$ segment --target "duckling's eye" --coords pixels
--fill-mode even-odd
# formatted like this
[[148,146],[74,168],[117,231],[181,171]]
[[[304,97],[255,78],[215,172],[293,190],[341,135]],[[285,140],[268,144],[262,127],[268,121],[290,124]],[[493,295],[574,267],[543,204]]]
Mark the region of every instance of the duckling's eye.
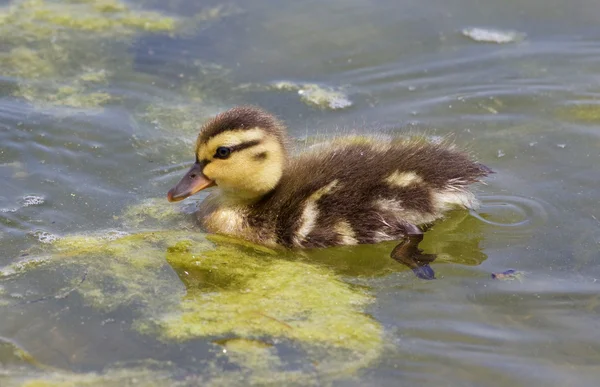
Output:
[[230,156],[231,152],[231,148],[227,147],[218,147],[216,150],[215,156],[213,157],[221,159],[226,159]]

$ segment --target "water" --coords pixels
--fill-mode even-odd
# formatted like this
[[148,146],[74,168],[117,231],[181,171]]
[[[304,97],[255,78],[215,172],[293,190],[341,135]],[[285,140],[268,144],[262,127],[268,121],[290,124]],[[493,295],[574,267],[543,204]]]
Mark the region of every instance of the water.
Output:
[[[600,178],[600,65],[597,21],[600,5],[596,0],[499,2],[495,1],[387,1],[233,2],[147,1],[5,2],[2,19],[0,126],[0,247],[0,384],[10,386],[45,381],[54,385],[118,385],[279,384],[505,386],[593,386],[600,375],[600,284],[600,217],[598,185]],[[497,172],[477,192],[483,204],[478,213],[457,212],[428,231],[422,246],[426,253],[435,253],[437,281],[421,281],[386,257],[390,246],[366,246],[293,254],[272,253],[226,240],[205,241],[190,219],[193,200],[177,206],[164,203],[166,192],[193,160],[193,143],[197,128],[210,115],[239,103],[256,103],[283,117],[299,145],[316,135],[346,132],[425,132],[435,137],[452,133],[456,141]],[[313,88],[348,99],[350,106],[315,106],[299,92]],[[515,34],[515,40],[502,43],[478,41],[464,34],[469,27]],[[521,275],[513,280],[492,280],[490,274],[516,269]],[[55,14],[71,15],[72,21],[52,19]],[[191,234],[193,247],[180,245]]]

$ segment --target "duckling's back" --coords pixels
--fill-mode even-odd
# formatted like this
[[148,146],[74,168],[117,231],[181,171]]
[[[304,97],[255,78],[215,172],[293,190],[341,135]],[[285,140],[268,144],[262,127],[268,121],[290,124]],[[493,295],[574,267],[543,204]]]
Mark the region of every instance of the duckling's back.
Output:
[[318,247],[372,243],[390,240],[398,240],[409,234],[420,233],[419,226],[430,223],[443,216],[444,212],[453,208],[473,208],[477,206],[477,202],[469,187],[493,171],[470,159],[468,155],[445,143],[432,143],[421,140],[386,142],[385,141],[359,141],[335,142],[329,146],[320,146],[289,161],[279,185],[272,192],[251,208],[248,217],[248,225],[253,228],[271,230],[277,244],[292,247]]

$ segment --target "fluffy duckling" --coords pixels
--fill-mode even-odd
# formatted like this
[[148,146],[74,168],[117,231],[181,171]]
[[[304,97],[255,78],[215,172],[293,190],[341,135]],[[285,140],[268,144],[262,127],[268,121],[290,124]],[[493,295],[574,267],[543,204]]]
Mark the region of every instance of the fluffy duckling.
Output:
[[292,157],[288,155],[285,125],[272,115],[256,107],[243,106],[234,108],[218,115],[201,128],[195,150],[196,162],[178,184],[167,193],[170,202],[182,200],[208,187],[216,186],[217,190],[201,203],[197,215],[202,225],[210,232],[230,235],[272,247],[307,248],[374,243],[393,240],[403,240],[391,256],[410,267],[421,277],[432,278],[434,273],[427,266],[432,256],[421,256],[417,246],[422,237],[422,227],[442,217],[445,212],[453,208],[474,208],[478,204],[468,186],[493,172],[450,145],[419,140],[383,140],[360,138],[340,138]]

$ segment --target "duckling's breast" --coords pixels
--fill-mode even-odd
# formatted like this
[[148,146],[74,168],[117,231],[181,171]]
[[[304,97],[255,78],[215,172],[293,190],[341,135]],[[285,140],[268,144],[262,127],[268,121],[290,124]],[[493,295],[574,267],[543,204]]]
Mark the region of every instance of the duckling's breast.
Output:
[[260,224],[251,221],[251,213],[248,207],[244,206],[223,204],[218,195],[212,195],[202,202],[196,214],[198,220],[204,229],[211,233],[222,234],[244,239],[259,244],[272,247],[277,246],[276,238],[272,226],[272,222],[260,222]]

